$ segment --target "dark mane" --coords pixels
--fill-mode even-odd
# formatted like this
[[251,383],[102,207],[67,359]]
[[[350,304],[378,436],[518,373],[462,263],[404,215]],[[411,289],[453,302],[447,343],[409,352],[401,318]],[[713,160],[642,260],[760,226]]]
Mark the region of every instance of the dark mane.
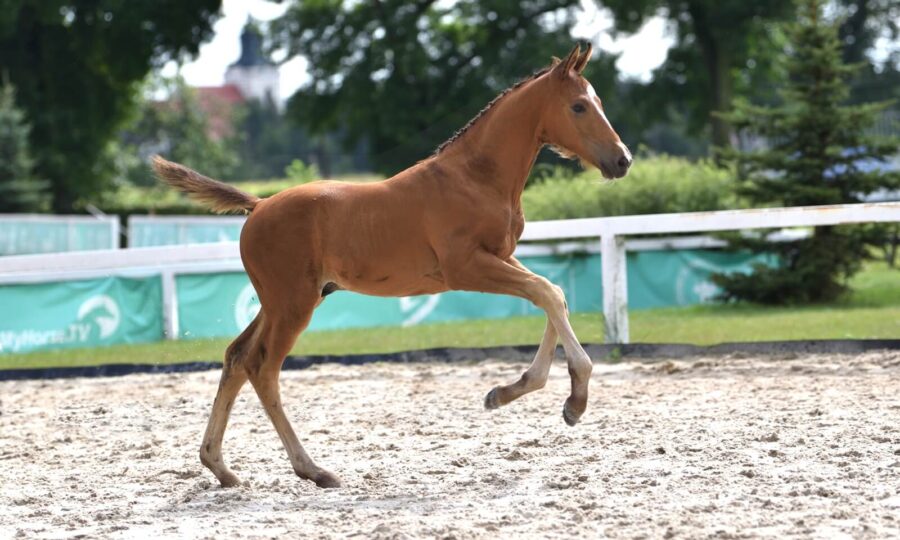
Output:
[[458,130],[448,139],[437,147],[433,155],[437,155],[462,136],[490,110],[497,102],[510,93],[525,84],[534,80],[550,71],[554,65],[550,65],[519,81],[499,94],[480,111],[466,124]]

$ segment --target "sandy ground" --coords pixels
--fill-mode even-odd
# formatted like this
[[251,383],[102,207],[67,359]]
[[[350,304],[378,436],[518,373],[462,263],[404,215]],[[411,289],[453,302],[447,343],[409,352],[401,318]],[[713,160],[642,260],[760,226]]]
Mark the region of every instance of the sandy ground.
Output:
[[483,395],[495,384],[514,380],[526,364],[492,361],[469,364],[377,364],[355,367],[328,365],[283,374],[283,391],[289,415],[313,458],[342,477],[345,488],[325,491],[294,476],[278,439],[248,386],[237,401],[225,442],[225,456],[246,485],[223,490],[198,462],[197,451],[217,380],[217,373],[0,383],[0,538],[351,537],[371,538],[568,537],[900,537],[900,351],[851,356],[721,358],[596,366],[589,409],[577,428],[566,427],[560,413],[569,386],[563,364],[557,361],[547,388],[497,411],[482,410]]

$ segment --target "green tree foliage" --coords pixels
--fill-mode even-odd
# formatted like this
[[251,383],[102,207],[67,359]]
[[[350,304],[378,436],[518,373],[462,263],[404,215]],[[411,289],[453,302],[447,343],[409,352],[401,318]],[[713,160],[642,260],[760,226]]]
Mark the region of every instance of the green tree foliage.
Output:
[[[348,149],[363,136],[369,140],[376,170],[390,175],[429,155],[436,146],[464,124],[503,89],[549,63],[551,54],[563,55],[574,44],[569,32],[574,20],[574,0],[531,0],[525,3],[511,0],[461,0],[454,2],[379,0],[372,2],[329,1],[321,2],[295,2],[271,27],[272,47],[286,49],[289,56],[304,55],[309,61],[312,81],[290,99],[289,111],[295,119],[318,135],[345,127],[345,142]],[[615,75],[612,56],[596,55],[586,74],[602,97],[610,95]]]
[[47,183],[33,178],[33,161],[30,156],[28,138],[30,127],[26,122],[24,113],[16,106],[15,91],[11,84],[7,83],[0,87],[0,212],[7,213],[40,211],[45,209],[47,198]]
[[93,196],[109,182],[113,167],[107,147],[133,106],[140,83],[151,70],[169,59],[197,53],[200,43],[208,37],[222,0],[7,0],[0,11],[0,64],[19,91],[19,102],[32,125],[31,144],[37,175],[52,183],[53,207],[56,211],[70,211],[79,199]]
[[[844,62],[861,64],[860,71],[851,83],[851,102],[863,102],[877,100],[900,99],[900,3],[896,0],[839,0],[836,5],[838,14],[842,21],[839,27],[839,35],[843,49]],[[890,45],[886,47],[887,57],[882,61],[875,61],[869,54],[879,38],[888,38]]]
[[656,70],[651,84],[634,88],[633,99],[634,110],[646,120],[650,118],[667,122],[686,117],[694,133],[706,126],[711,126],[712,141],[715,146],[731,146],[731,133],[728,124],[713,116],[712,111],[729,111],[735,94],[742,95],[765,88],[768,71],[781,39],[771,22],[787,19],[794,14],[793,1],[786,0],[598,0],[598,5],[611,9],[615,19],[616,30],[623,32],[636,32],[650,17],[662,15],[675,30],[676,42],[663,65]]
[[251,101],[244,106],[243,119],[237,127],[243,139],[239,147],[240,162],[233,176],[239,179],[263,179],[280,177],[291,161],[301,155],[305,160],[311,153],[313,145],[309,137],[280,112],[272,102]]
[[[740,192],[754,205],[795,206],[860,202],[862,197],[883,187],[896,188],[900,183],[900,175],[872,166],[883,162],[898,149],[898,141],[867,134],[866,129],[887,104],[879,103],[848,106],[844,104],[849,95],[848,79],[857,67],[843,64],[835,25],[823,20],[819,0],[805,0],[799,22],[790,27],[791,48],[787,60],[788,81],[782,93],[783,103],[775,107],[762,107],[739,102],[732,113],[722,116],[738,129],[763,137],[768,142],[767,149],[749,152],[727,151],[722,156],[735,163],[743,182]],[[836,227],[817,227],[809,238],[794,242],[771,244],[757,240],[735,241],[734,246],[759,251],[776,252],[780,257],[780,265],[773,268],[760,266],[750,275],[722,275],[714,277],[727,298],[769,303],[789,303],[833,300],[844,291],[846,279],[856,272],[867,255],[866,238],[859,230]]]
[[[157,153],[216,178],[232,178],[238,163],[239,136],[234,132],[234,126],[240,123],[240,118],[229,118],[227,114],[218,119],[226,124],[219,127],[220,133],[214,133],[208,113],[200,106],[195,90],[187,86],[181,78],[155,81],[150,87],[156,91],[145,92],[145,95],[163,94],[169,97],[161,101],[150,97],[141,102],[136,115],[120,136],[119,150],[131,159],[124,160],[125,177],[131,183],[137,185],[154,185],[156,180],[148,165],[149,157]],[[234,111],[231,116],[240,116],[239,111]]]

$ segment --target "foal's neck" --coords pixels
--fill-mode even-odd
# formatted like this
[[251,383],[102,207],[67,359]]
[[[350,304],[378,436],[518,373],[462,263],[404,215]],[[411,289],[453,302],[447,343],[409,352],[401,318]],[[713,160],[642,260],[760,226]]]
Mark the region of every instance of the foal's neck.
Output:
[[446,159],[463,166],[465,180],[482,185],[488,185],[508,196],[513,206],[518,206],[531,168],[543,143],[540,136],[544,99],[544,76],[530,81],[503,97],[493,106],[455,142],[435,158],[439,160]]

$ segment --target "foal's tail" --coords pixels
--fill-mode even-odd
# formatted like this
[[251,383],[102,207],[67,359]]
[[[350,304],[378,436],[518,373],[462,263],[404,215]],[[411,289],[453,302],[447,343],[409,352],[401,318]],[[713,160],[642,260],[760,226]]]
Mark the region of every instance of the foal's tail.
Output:
[[223,213],[240,211],[251,212],[261,199],[238,189],[228,184],[206,177],[191,169],[182,165],[168,161],[157,155],[152,158],[152,165],[158,179],[187,194],[192,198],[208,206],[216,213]]

